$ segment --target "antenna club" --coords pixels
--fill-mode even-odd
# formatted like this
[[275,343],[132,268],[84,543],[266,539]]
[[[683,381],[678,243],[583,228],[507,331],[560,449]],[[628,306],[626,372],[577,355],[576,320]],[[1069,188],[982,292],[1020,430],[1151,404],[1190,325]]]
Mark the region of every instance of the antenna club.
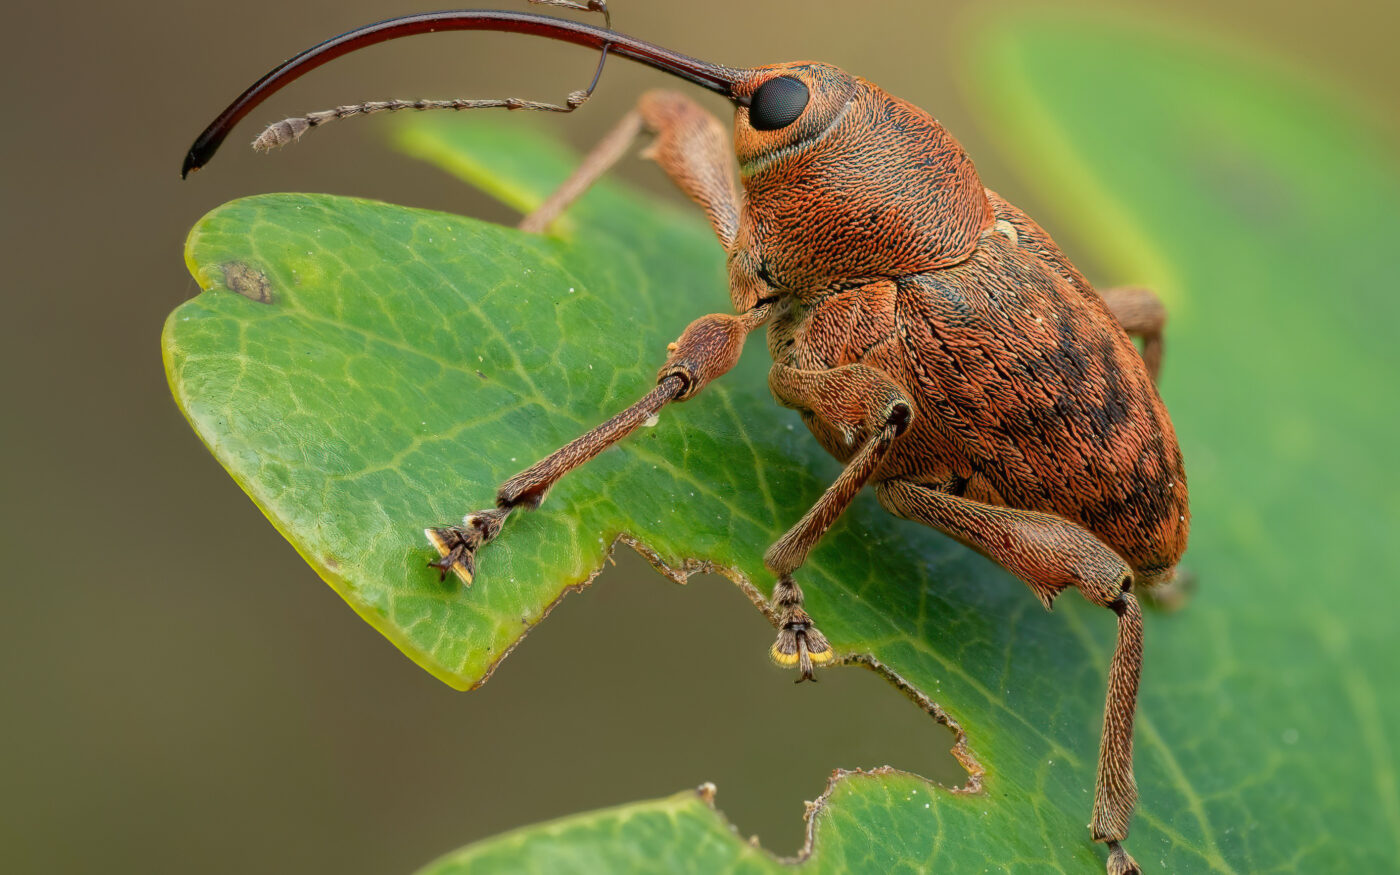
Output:
[[252,141],[251,145],[255,151],[266,153],[297,140],[312,126],[310,120],[305,117],[297,117],[282,120],[269,126]]

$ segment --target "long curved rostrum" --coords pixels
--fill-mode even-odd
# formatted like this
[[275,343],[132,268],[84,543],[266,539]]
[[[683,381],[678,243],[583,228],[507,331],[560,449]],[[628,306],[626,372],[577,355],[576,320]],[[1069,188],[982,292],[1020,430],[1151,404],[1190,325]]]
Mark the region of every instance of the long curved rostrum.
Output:
[[334,59],[367,46],[399,38],[426,33],[463,30],[483,30],[522,33],[569,42],[641,62],[733,99],[732,87],[746,71],[702,61],[608,29],[556,17],[520,12],[483,10],[453,10],[403,16],[360,27],[323,42],[296,55],[271,70],[242,93],[197,137],[185,156],[181,173],[183,177],[207,164],[235,125],[268,97],[302,75]]

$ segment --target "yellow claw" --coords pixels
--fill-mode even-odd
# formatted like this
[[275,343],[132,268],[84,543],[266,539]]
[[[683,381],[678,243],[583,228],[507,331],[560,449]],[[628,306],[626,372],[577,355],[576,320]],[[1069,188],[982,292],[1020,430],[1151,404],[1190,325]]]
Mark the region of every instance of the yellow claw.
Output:
[[[444,559],[451,553],[452,549],[442,538],[436,529],[430,528],[425,528],[424,533],[427,538]],[[451,564],[451,569],[466,587],[473,583],[473,575],[463,562],[458,561]]]
[[[797,667],[800,662],[800,651],[784,654],[776,641],[770,648],[769,653],[771,660],[780,667],[789,668]],[[817,653],[809,649],[807,653],[812,665],[824,665],[834,661],[834,650],[828,647]]]
[[795,652],[791,654],[780,652],[777,642],[770,647],[769,655],[773,662],[779,666],[786,668],[797,667],[799,660],[799,654]]

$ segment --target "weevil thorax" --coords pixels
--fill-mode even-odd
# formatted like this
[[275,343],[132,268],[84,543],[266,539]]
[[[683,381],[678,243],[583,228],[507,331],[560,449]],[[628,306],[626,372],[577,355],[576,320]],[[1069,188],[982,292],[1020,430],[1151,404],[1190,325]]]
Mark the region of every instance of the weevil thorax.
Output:
[[918,273],[958,263],[972,254],[981,233],[993,223],[992,209],[973,164],[959,143],[930,115],[873,84],[830,65],[802,62],[755,68],[735,88],[735,96],[749,100],[736,109],[735,146],[746,199],[730,263],[731,285],[738,307],[775,290],[807,298],[843,286]]

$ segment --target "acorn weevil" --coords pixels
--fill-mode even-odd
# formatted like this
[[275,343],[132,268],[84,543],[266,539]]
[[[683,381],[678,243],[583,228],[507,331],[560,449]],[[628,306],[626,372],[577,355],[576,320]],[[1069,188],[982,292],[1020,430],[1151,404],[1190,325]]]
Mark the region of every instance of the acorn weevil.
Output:
[[[440,557],[429,564],[471,584],[480,548],[498,536],[512,511],[538,507],[559,478],[625,437],[669,403],[689,400],[735,365],[747,333],[765,326],[773,363],[768,383],[779,404],[795,409],[824,448],[846,465],[840,477],[763,558],[777,579],[771,599],[779,631],[771,656],[810,680],[814,666],[833,662],[834,650],[806,612],[795,574],[825,532],[867,483],[890,513],[929,525],[996,561],[1027,583],[1046,608],[1069,586],[1117,615],[1118,641],[1110,663],[1091,835],[1109,846],[1109,873],[1140,872],[1122,845],[1137,795],[1132,770],[1132,732],[1142,654],[1142,616],[1134,591],[1171,585],[1190,529],[1186,479],[1172,424],[1155,387],[1165,313],[1150,290],[1095,290],[1039,225],[984,185],[960,144],[929,114],[830,64],[804,62],[738,69],[703,62],[602,27],[528,13],[453,10],[392,19],[348,32],[293,57],[253,84],[202,133],[185,156],[184,174],[206,163],[235,124],[266,97],[310,69],[360,47],[422,32],[475,29],[520,32],[589,46],[611,54],[642,62],[724,96],[734,103],[733,145],[743,192],[736,187],[724,125],[681,93],[649,91],[562,187],[520,226],[540,232],[645,132],[655,137],[647,153],[705,213],[727,255],[733,313],[702,316],[671,345],[654,388],[636,403],[501,485],[493,507],[466,515],[461,524],[425,530]],[[388,101],[347,106],[277,123],[254,142],[261,149],[279,145],[332,118],[403,109],[503,107],[570,112],[587,100],[591,87],[558,105],[518,100]],[[607,13],[604,1],[531,0]],[[1140,355],[1128,333],[1144,341]]]

